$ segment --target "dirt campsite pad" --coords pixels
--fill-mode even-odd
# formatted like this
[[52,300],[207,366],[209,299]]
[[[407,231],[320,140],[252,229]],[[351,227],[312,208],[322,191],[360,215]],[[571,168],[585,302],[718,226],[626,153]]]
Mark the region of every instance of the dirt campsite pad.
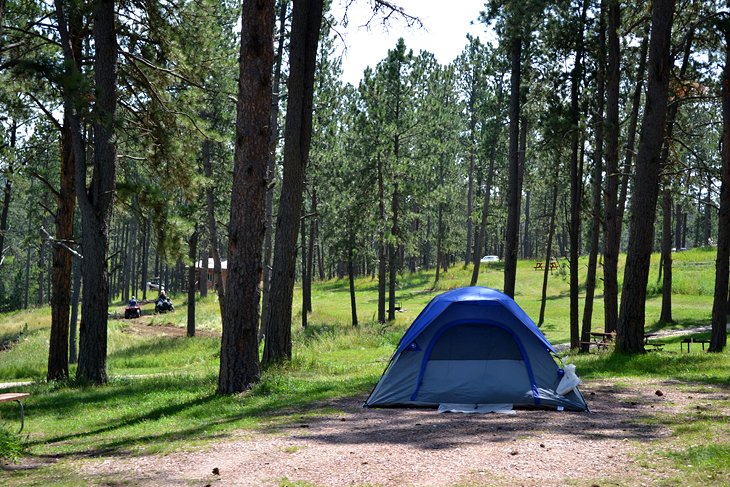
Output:
[[[685,414],[698,404],[711,405],[713,401],[728,401],[730,389],[703,385],[689,389],[685,383],[654,381],[631,382],[630,386],[607,381],[592,381],[581,388],[593,412],[577,413],[520,410],[513,415],[438,414],[432,410],[392,409],[374,410],[360,409],[362,398],[349,398],[321,405],[327,409],[341,412],[315,418],[294,415],[292,424],[251,432],[240,432],[239,438],[222,441],[203,450],[151,456],[86,460],[80,466],[89,482],[149,485],[222,485],[277,486],[290,482],[308,486],[365,486],[538,485],[650,485],[680,474],[655,452],[675,449],[672,433],[657,420],[664,415]],[[730,412],[717,409],[716,413],[730,416]]]

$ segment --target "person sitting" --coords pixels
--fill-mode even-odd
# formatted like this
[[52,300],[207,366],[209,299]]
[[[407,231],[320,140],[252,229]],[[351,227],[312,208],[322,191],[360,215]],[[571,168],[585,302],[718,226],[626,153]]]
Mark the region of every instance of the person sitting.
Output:
[[135,296],[132,296],[130,300],[129,301],[129,307],[135,307],[139,304],[138,303]]

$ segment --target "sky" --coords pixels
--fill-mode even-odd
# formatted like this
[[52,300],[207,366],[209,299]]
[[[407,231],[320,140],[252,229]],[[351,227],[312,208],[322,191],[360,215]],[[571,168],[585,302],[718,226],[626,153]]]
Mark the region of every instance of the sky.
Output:
[[[491,37],[486,34],[486,26],[478,21],[479,12],[484,9],[484,0],[393,0],[392,3],[399,5],[409,14],[419,18],[423,23],[423,27],[408,27],[404,21],[393,17],[386,28],[382,23],[382,16],[374,18],[368,28],[363,25],[372,17],[371,0],[355,0],[346,13],[349,22],[346,28],[340,25],[336,28],[339,35],[337,46],[342,57],[343,81],[357,85],[366,66],[373,67],[387,55],[387,51],[394,48],[399,37],[403,37],[406,45],[416,54],[421,50],[431,51],[440,63],[446,64],[452,61],[466,46],[466,34],[469,33],[485,42]],[[348,0],[333,0],[332,13],[338,23],[342,23],[345,6]]]

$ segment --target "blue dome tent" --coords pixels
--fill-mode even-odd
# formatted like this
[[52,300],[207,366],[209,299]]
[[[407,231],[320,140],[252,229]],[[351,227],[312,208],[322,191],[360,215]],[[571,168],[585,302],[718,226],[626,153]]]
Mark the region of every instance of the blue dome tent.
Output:
[[434,297],[406,331],[380,380],[365,403],[364,407],[437,407],[441,404],[481,405],[504,404],[521,407],[583,411],[588,409],[583,397],[577,387],[565,395],[557,394],[556,389],[564,373],[555,359],[557,352],[525,312],[508,296],[498,291],[483,287],[467,287],[449,291]]

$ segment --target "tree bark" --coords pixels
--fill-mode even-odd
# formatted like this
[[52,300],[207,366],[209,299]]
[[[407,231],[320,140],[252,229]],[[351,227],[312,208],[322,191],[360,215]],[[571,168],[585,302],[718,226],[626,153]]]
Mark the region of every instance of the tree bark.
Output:
[[[24,288],[23,305],[23,309],[28,309],[29,305],[30,281],[31,253],[32,246],[28,245],[26,251],[25,265],[24,276]],[[30,234],[32,227],[32,218],[31,220],[30,210],[28,210],[27,215],[28,221],[27,234]],[[32,182],[31,184],[31,190],[32,188]]]
[[570,246],[570,260],[569,264],[570,272],[570,335],[571,349],[577,349],[580,341],[579,316],[579,281],[578,277],[581,229],[582,197],[583,190],[582,185],[583,174],[579,148],[579,143],[582,139],[581,135],[579,98],[580,94],[580,85],[583,77],[582,70],[584,27],[587,9],[587,1],[583,0],[581,19],[578,27],[579,31],[576,42],[574,67],[571,74],[571,148],[570,181],[571,213],[569,230]]
[[[493,126],[492,135],[489,146],[489,161],[484,191],[484,198],[478,232],[475,240],[473,258],[473,268],[470,286],[475,286],[477,285],[480,268],[481,257],[486,249],[486,232],[494,172],[494,168],[496,160],[497,148],[501,131],[501,124],[498,120]],[[496,106],[501,107],[503,100],[503,85],[501,81],[502,77],[499,75],[497,86],[497,101]]]
[[307,270],[307,292],[305,304],[308,313],[312,313],[312,285],[314,265],[314,245],[316,234],[317,212],[317,197],[316,188],[312,188],[311,209],[313,215],[309,225],[309,234],[307,254],[306,264]]
[[[591,337],[593,308],[596,283],[596,275],[601,223],[602,178],[603,166],[603,141],[605,78],[605,52],[606,34],[604,17],[605,3],[601,1],[601,8],[599,20],[599,39],[597,57],[596,90],[595,139],[593,182],[593,205],[590,241],[590,250],[586,281],[586,292],[584,310],[581,331],[581,342],[589,342]],[[581,352],[588,353],[589,345],[581,345]]]
[[[648,47],[648,31],[644,36],[641,44],[640,51],[639,63],[637,71],[636,86],[633,94],[631,115],[628,128],[626,150],[621,179],[621,183],[618,201],[616,225],[618,229],[618,241],[620,246],[620,240],[629,185],[635,149],[635,143],[640,105],[644,79],[646,70],[646,66]],[[620,249],[616,249],[617,256]],[[617,313],[615,318],[617,321]]]
[[274,261],[270,292],[270,302],[278,305],[269,307],[264,320],[267,332],[262,362],[266,365],[291,359],[291,322],[297,235],[302,207],[304,179],[311,141],[314,76],[324,0],[295,0],[293,5],[290,50],[290,63],[284,149],[284,170],[274,246]]
[[302,294],[301,325],[305,329],[307,326],[307,320],[308,314],[307,303],[309,298],[308,293],[312,290],[308,285],[307,252],[306,239],[306,221],[303,217],[300,226],[301,233],[300,236],[301,258],[301,272]]
[[149,255],[151,235],[150,234],[150,223],[149,219],[145,219],[143,223],[142,259],[141,274],[142,301],[147,301],[147,283],[149,280]]
[[[53,249],[52,288],[51,306],[52,310],[47,379],[49,381],[66,379],[68,375],[69,341],[69,308],[71,296],[72,257],[70,252],[61,245],[55,245]],[[70,245],[74,235],[75,193],[75,182],[74,178],[75,170],[70,130],[68,128],[68,120],[66,117],[62,134],[60,179],[60,187],[57,196],[57,208],[55,220],[56,232],[56,239],[66,245]]]
[[259,319],[260,285],[263,264],[262,247],[265,230],[265,202],[267,183],[267,166],[270,148],[271,126],[272,69],[274,60],[273,43],[275,9],[274,0],[262,0],[257,2],[243,1],[242,20],[233,183],[230,209],[228,277],[222,306],[222,332],[218,394],[231,394],[245,391],[258,381],[260,372],[257,334]]
[[[216,220],[215,215],[215,201],[214,188],[210,186],[206,190],[206,199],[207,221],[209,240],[210,252],[213,259],[213,286],[218,297],[222,317],[225,313],[225,288],[222,277],[222,266],[220,252],[220,246]],[[207,138],[203,143],[204,174],[208,179],[212,178],[212,161],[210,155],[210,147],[211,141]]]
[[73,262],[73,283],[71,301],[71,313],[69,329],[69,363],[76,363],[78,358],[77,339],[78,316],[81,288],[81,269],[82,261],[76,258]]
[[558,189],[557,184],[553,184],[553,188],[551,205],[550,222],[548,232],[548,240],[547,242],[545,266],[543,273],[543,279],[541,299],[541,306],[539,315],[538,326],[541,326],[544,322],[544,317],[546,302],[547,287],[549,275],[549,264],[551,261],[552,242],[554,234],[556,217]]
[[[207,297],[209,268],[209,255],[206,249],[210,246],[207,246],[205,241],[203,241],[201,253],[199,255],[201,265],[198,274],[198,290],[201,298]],[[197,268],[197,256],[195,261],[193,261],[193,266]]]
[[525,200],[525,213],[524,211],[525,218],[523,230],[522,258],[532,258],[530,233],[530,201],[531,191],[526,189]]
[[[270,151],[267,166],[267,179],[268,183],[266,195],[266,208],[265,212],[266,230],[264,241],[263,293],[262,302],[262,317],[268,316],[270,305],[269,297],[271,278],[271,271],[273,267],[273,235],[274,231],[273,212],[274,194],[276,175],[276,156],[279,137],[279,108],[281,84],[281,70],[283,59],[287,6],[288,0],[278,0],[278,40],[275,61],[271,107],[271,126]],[[263,340],[265,333],[265,320],[261,321],[259,332],[259,341]]]
[[511,70],[510,112],[509,129],[509,154],[507,201],[508,210],[505,239],[504,293],[514,298],[517,262],[517,253],[521,197],[519,183],[519,144],[520,100],[521,62],[522,38],[514,32],[510,44]]
[[469,160],[468,179],[467,202],[467,232],[465,258],[465,268],[472,259],[472,252],[474,241],[473,209],[474,189],[474,175],[477,157],[476,156],[477,145],[476,138],[476,112],[475,114],[477,77],[476,72],[477,66],[472,66],[471,87],[468,100],[469,122]]
[[[394,242],[388,245],[388,269],[389,273],[388,286],[388,322],[395,319],[396,296],[395,295],[397,272],[398,267],[397,262],[397,251],[398,247]],[[391,207],[392,215],[391,238],[398,240],[399,232],[399,198],[398,183],[395,181],[392,197]]]
[[79,355],[77,370],[77,379],[100,384],[106,382],[107,322],[108,275],[107,258],[109,231],[113,206],[116,168],[116,147],[114,141],[114,123],[116,107],[117,49],[115,22],[115,2],[111,0],[95,0],[94,5],[94,41],[95,45],[94,68],[95,87],[93,172],[89,188],[86,187],[86,167],[78,153],[81,148],[80,125],[71,122],[76,168],[76,191],[82,219],[82,245],[84,252],[84,261],[82,273],[84,288],[80,326]]
[[670,183],[665,176],[662,193],[662,230],[661,253],[662,293],[662,300],[660,316],[660,322],[665,323],[672,323],[672,299],[671,301],[672,288],[672,199]]
[[[8,166],[5,172],[5,180],[3,196],[3,203],[2,210],[0,214],[0,265],[1,267],[4,260],[5,250],[4,242],[6,233],[8,228],[8,215],[10,206],[12,189],[12,178],[13,170],[12,159],[8,159]],[[10,132],[10,148],[15,149],[17,138],[17,122],[13,119]],[[0,32],[2,29],[2,25],[0,21]],[[1,8],[4,10],[4,3]]]
[[348,247],[348,268],[349,286],[351,310],[351,316],[352,326],[354,327],[358,326],[357,312],[355,290],[355,275],[353,258],[354,236],[351,231],[349,246]]
[[721,155],[722,165],[722,172],[720,196],[720,207],[718,225],[718,237],[715,284],[712,314],[712,330],[709,351],[717,353],[722,352],[727,343],[728,303],[730,299],[728,292],[730,276],[730,120],[730,27],[726,20],[724,33],[725,41],[725,63],[722,82],[722,111],[723,121]]
[[[662,231],[662,243],[661,247],[663,270],[662,303],[660,321],[664,323],[672,323],[672,302],[671,298],[672,290],[672,221],[673,203],[670,182],[665,174],[664,179],[662,203],[663,214]],[[674,124],[678,111],[679,104],[677,99],[667,110],[665,136],[661,154],[660,169],[666,173],[670,169],[669,150],[672,140]],[[679,74],[679,80],[684,79],[689,61],[694,30],[690,29],[685,41],[683,62]],[[677,215],[677,238],[676,245],[677,249],[681,248],[681,236],[682,220],[681,215]]]
[[619,103],[620,49],[618,30],[620,26],[620,6],[618,0],[608,0],[608,61],[606,81],[606,144],[605,163],[606,181],[604,207],[605,216],[604,227],[604,294],[605,332],[615,332],[618,319],[618,261],[620,241],[620,224],[618,220],[618,167],[619,133],[620,129],[619,120]]
[[[45,291],[46,271],[45,273],[46,265],[46,249],[48,245],[44,233],[39,230],[38,232],[39,240],[38,262],[37,289],[37,306],[41,306],[45,305],[46,298]],[[43,226],[46,227],[45,223],[49,219],[45,218]]]
[[[188,253],[189,263],[187,279],[187,337],[194,337],[196,332],[196,282],[195,278],[196,271],[197,249],[199,235],[198,226],[195,224],[195,228],[188,242],[189,246]],[[201,280],[204,278],[201,273]]]
[[655,0],[652,6],[652,23],[649,49],[647,94],[636,165],[635,194],[632,198],[632,214],[620,312],[617,330],[616,350],[621,353],[637,353],[645,351],[643,339],[645,312],[646,288],[653,240],[655,212],[659,188],[660,153],[666,118],[669,79],[671,70],[670,48],[674,5],[674,0]]
[[386,223],[384,185],[383,164],[381,155],[378,153],[377,160],[378,194],[380,219],[379,224],[378,261],[378,322],[382,324],[386,323],[386,264],[386,250],[385,231]]
[[[443,242],[443,203],[439,200],[437,210],[437,248],[436,252],[437,258],[437,263],[434,283],[434,287],[439,282],[441,265],[438,265],[442,262],[443,256],[443,250],[442,246]],[[439,187],[443,187],[444,183],[444,179],[443,160],[439,160]]]

